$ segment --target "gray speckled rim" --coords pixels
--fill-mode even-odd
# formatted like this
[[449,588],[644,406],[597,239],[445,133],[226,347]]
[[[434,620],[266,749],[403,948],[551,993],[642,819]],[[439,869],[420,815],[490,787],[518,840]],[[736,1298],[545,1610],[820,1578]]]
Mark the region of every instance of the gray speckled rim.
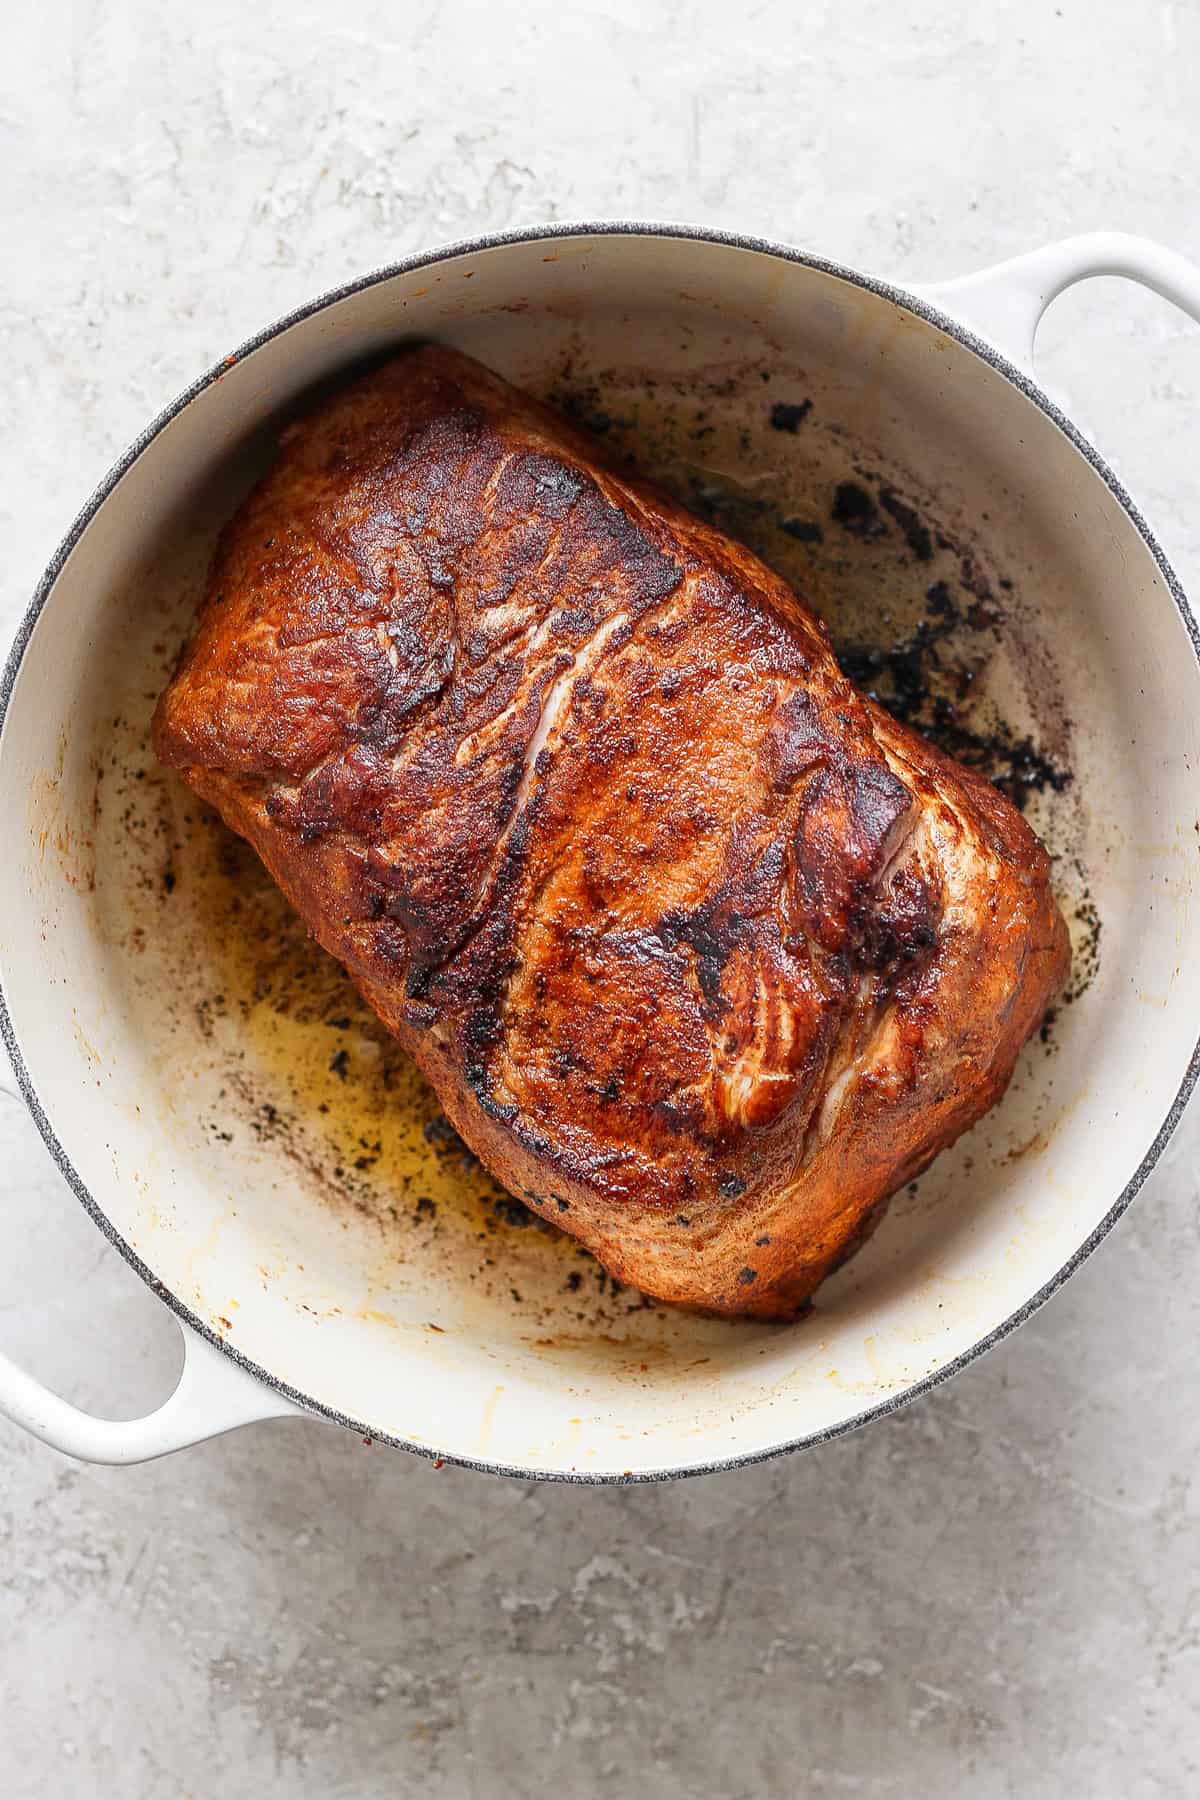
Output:
[[[1175,574],[1144,518],[1106,461],[1038,385],[1000,353],[950,317],[906,291],[819,256],[759,238],[696,226],[638,221],[592,221],[531,227],[460,241],[389,264],[334,289],[269,326],[192,384],[144,430],[83,506],[46,569],[15,636],[0,682],[0,735],[27,644],[58,577],[89,523],[127,472],[168,423],[228,369],[292,327],[337,302],[381,282],[466,254],[479,254],[501,246],[588,237],[638,237],[695,240],[759,254],[825,274],[882,297],[948,335],[995,369],[1056,425],[1096,473],[1138,532],[1164,581],[1200,661],[1200,629]],[[1200,1038],[1193,1050],[1173,1102],[1143,1160],[1105,1217],[1057,1273],[1000,1325],[944,1367],[843,1422],[768,1448],[709,1462],[637,1472],[543,1471],[458,1455],[398,1437],[340,1413],[297,1390],[245,1356],[218,1335],[157,1278],[119,1233],[93,1198],[61,1144],[43,1108],[18,1045],[3,987],[0,981],[0,1031],[26,1103],[56,1165],[97,1226],[151,1290],[192,1330],[259,1380],[312,1415],[329,1420],[365,1437],[443,1463],[520,1479],[593,1485],[638,1484],[720,1472],[764,1462],[841,1436],[929,1392],[1004,1339],[1044,1304],[1110,1231],[1142,1187],[1179,1122],[1200,1073]]]

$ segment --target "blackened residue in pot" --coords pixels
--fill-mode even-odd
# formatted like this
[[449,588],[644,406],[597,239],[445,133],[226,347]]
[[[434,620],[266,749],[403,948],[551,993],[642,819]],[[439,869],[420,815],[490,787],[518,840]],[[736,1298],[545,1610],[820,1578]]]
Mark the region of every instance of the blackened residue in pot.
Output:
[[801,542],[815,544],[824,542],[824,533],[822,527],[818,522],[794,516],[780,518],[780,528],[783,532]]
[[769,422],[772,430],[795,434],[812,409],[812,400],[807,398],[798,403],[793,403],[780,401],[773,404],[770,411]]
[[915,508],[904,501],[893,488],[885,486],[880,490],[879,503],[898,524],[909,548],[918,561],[929,562],[933,555],[933,537],[929,528],[921,519]]
[[[599,437],[610,439],[606,450],[620,463],[633,464],[629,438],[637,430],[639,405],[635,400],[627,407],[615,402],[606,384],[580,379],[575,369],[573,357],[569,357],[561,370],[559,380],[543,395],[546,401],[578,427]],[[646,378],[645,395],[652,395],[655,388],[655,378]],[[693,426],[703,422],[697,414],[692,420]]]
[[[926,614],[910,634],[887,645],[838,644],[838,659],[845,674],[900,721],[913,727],[958,761],[986,776],[1022,811],[1033,793],[1064,792],[1072,776],[1031,740],[998,718],[984,726],[979,716],[967,717],[967,704],[978,673],[979,657],[971,653],[970,639],[981,642],[997,623],[986,587],[972,568],[960,585],[967,587],[971,602],[964,606],[944,579],[930,584],[925,595]],[[907,524],[893,511],[911,544],[910,528],[929,535],[911,507],[903,506]]]
[[886,535],[888,528],[873,497],[857,483],[843,480],[835,489],[831,513],[833,521],[854,537],[873,538]]
[[[834,486],[829,515],[834,527],[869,544],[881,543],[900,530],[913,565],[932,564],[949,572],[924,588],[923,617],[903,637],[834,643],[842,670],[895,717],[913,727],[959,761],[988,778],[1023,811],[1033,795],[1064,792],[1072,775],[1028,735],[1013,728],[975,695],[975,682],[994,652],[1001,605],[1012,584],[1001,581],[1002,601],[997,601],[988,577],[972,554],[929,525],[895,487],[865,469],[858,469],[861,480],[842,480]],[[827,533],[817,521],[781,511],[769,500],[692,469],[683,498],[699,516],[742,539],[770,560],[772,530],[805,544],[824,545]],[[927,583],[931,568],[916,576]]]
[[831,513],[832,520],[851,535],[862,538],[879,538],[887,535],[888,526],[880,511],[889,515],[899,527],[909,549],[917,561],[926,562],[933,560],[934,535],[914,507],[902,498],[892,486],[880,485],[877,502],[866,488],[854,481],[842,481],[835,489]]
[[615,432],[618,436],[634,423],[629,417],[615,414],[603,405],[598,389],[590,388],[580,391],[563,388],[554,391],[549,397],[551,404],[579,427],[601,437]]
[[[1063,1003],[1069,1003],[1079,998],[1095,978],[1099,965],[1101,930],[1101,919],[1087,885],[1068,916],[1072,942],[1072,963],[1069,984],[1062,996]],[[1080,880],[1086,881],[1086,874],[1081,865],[1076,864],[1076,872]]]

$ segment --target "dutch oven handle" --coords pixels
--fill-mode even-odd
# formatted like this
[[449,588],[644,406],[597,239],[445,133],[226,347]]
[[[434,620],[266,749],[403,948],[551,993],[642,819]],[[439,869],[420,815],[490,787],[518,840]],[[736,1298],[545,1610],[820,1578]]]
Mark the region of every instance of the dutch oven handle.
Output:
[[1094,232],[1073,237],[1000,263],[971,275],[939,283],[908,287],[917,297],[950,315],[1005,354],[1024,371],[1032,374],[1034,341],[1038,323],[1051,302],[1073,284],[1098,276],[1125,277],[1144,285],[1200,322],[1200,268],[1180,255],[1145,238],[1118,232]]
[[180,1322],[185,1351],[184,1367],[174,1392],[157,1410],[137,1420],[114,1421],[98,1418],[66,1402],[0,1353],[0,1413],[58,1451],[85,1461],[112,1465],[141,1463],[260,1420],[300,1414],[301,1408],[247,1371],[195,1331]]

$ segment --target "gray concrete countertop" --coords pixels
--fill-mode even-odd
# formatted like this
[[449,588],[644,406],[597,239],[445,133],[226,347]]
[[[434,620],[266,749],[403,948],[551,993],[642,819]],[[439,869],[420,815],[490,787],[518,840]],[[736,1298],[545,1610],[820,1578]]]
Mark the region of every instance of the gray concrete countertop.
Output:
[[[949,1385],[887,1421],[810,1454],[719,1477],[628,1491],[526,1486],[431,1466],[307,1421],[279,1423],[125,1473],[77,1467],[0,1424],[0,1792],[9,1800],[273,1796],[714,1796],[1155,1797],[1200,1793],[1200,1409],[1196,1405],[1198,1116],[1195,1109],[1124,1225],[1035,1321]],[[441,239],[548,218],[608,214],[700,220],[794,240],[872,271],[917,279],[954,273],[1095,225],[1142,231],[1200,258],[1200,10],[1194,0],[935,3],[597,0],[587,6],[434,4],[44,3],[10,10],[0,77],[4,270],[0,280],[2,617],[9,630],[75,508],[151,413],[256,327],[351,274]],[[167,1391],[178,1355],[174,1325],[98,1235],[54,1172],[7,1076],[0,1099],[5,1231],[0,1268],[0,1344],[74,1399],[131,1413]],[[1042,330],[1042,370],[1143,499],[1186,585],[1200,591],[1200,331],[1142,292],[1100,281],[1056,305]]]

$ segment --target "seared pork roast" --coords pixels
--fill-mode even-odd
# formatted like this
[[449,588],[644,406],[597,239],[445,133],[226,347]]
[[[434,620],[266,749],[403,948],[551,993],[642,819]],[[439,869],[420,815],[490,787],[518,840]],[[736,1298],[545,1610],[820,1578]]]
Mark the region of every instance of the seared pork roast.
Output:
[[460,1135],[511,1191],[590,1248],[616,1277],[649,1295],[721,1313],[788,1318],[867,1236],[889,1197],[996,1102],[1068,968],[1068,941],[1041,843],[1003,795],[895,721],[844,679],[814,612],[748,550],[609,463],[595,442],[467,357],[431,346],[406,349],[288,429],[277,461],[224,530],[195,634],[155,714],[155,749],[255,849],[308,926],[424,1070]]

